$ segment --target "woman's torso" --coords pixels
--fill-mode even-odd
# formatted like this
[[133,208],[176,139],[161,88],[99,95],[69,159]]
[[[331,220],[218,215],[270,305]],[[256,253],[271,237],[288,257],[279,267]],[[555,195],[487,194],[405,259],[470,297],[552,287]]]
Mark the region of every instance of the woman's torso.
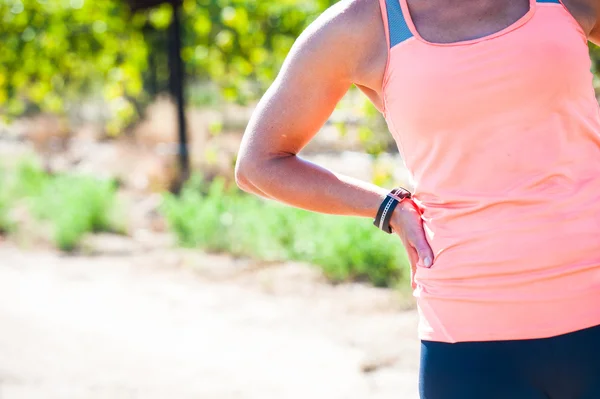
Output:
[[537,0],[513,2],[501,9],[494,8],[501,18],[485,18],[486,8],[475,8],[470,16],[475,23],[452,30],[442,28],[456,25],[452,11],[446,16],[425,6],[414,8],[404,0],[380,0],[390,49],[381,94],[384,115],[415,183],[415,198],[422,211],[427,237],[437,259],[431,269],[418,268],[416,294],[421,314],[420,338],[447,342],[537,338],[561,334],[600,323],[600,308],[589,304],[600,300],[600,167],[600,117],[594,93],[585,33],[569,12],[558,0]]

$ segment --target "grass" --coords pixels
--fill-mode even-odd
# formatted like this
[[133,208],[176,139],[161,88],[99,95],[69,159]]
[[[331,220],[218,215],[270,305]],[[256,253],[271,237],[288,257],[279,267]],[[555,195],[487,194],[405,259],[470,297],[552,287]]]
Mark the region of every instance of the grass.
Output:
[[[181,245],[213,252],[225,252],[238,256],[270,261],[302,261],[318,265],[332,282],[368,281],[377,286],[395,286],[408,280],[408,263],[399,238],[381,233],[367,219],[322,215],[292,208],[248,195],[235,188],[226,188],[222,180],[218,179],[209,184],[196,176],[187,183],[180,196],[165,194],[162,211]],[[24,207],[38,224],[48,226],[54,245],[64,251],[75,250],[85,234],[99,232],[122,232],[123,228],[118,222],[117,187],[113,181],[101,180],[92,177],[69,174],[49,175],[35,162],[27,161],[20,164],[15,171],[8,173],[0,171],[0,231],[9,233],[20,227],[11,218],[11,210],[17,206]]]
[[163,206],[163,212],[170,226],[183,246],[201,248],[208,251],[230,253],[234,255],[274,261],[295,260],[308,262],[320,266],[327,277],[335,282],[351,280],[368,281],[377,286],[391,286],[408,281],[408,262],[403,248],[398,238],[381,233],[366,219],[321,215],[288,207],[269,201],[264,201],[243,193],[236,188],[226,189],[221,179],[208,184],[198,177],[194,177],[186,186],[179,197],[167,193]]
[[24,202],[32,215],[36,220],[49,224],[51,228],[52,240],[57,247],[64,251],[71,251],[75,249],[81,240],[87,233],[98,232],[123,232],[123,227],[118,223],[115,212],[118,208],[116,198],[116,184],[112,181],[100,180],[89,176],[69,175],[64,174],[55,176],[47,173],[33,161],[23,161],[13,173],[3,172],[0,180],[3,184],[3,197],[0,197],[0,229],[3,225],[5,219],[9,228],[17,228],[7,216],[10,209],[19,203]]
[[50,180],[44,187],[40,195],[32,198],[31,207],[34,215],[40,220],[48,221],[53,227],[53,239],[57,247],[65,251],[73,251],[85,234],[103,232],[121,232],[122,228],[118,226],[112,215],[115,208],[116,190],[115,184],[110,181],[102,181],[85,176],[59,176]]
[[[9,233],[14,230],[14,224],[12,220],[10,215],[11,209],[11,198],[5,190],[0,190],[0,234],[4,234]],[[0,175],[0,187],[5,187],[5,181],[4,176]]]

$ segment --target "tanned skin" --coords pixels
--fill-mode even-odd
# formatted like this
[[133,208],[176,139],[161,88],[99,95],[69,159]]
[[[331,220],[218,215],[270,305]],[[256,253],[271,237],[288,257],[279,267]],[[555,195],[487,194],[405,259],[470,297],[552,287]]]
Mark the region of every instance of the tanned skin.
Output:
[[[297,156],[327,121],[339,101],[353,84],[360,88],[378,109],[382,110],[382,85],[388,51],[379,2],[375,0],[342,0],[324,13],[302,33],[295,43],[275,81],[258,104],[244,135],[236,167],[236,181],[242,190],[296,207],[320,213],[373,218],[389,189],[335,173],[303,159]],[[494,33],[514,23],[527,12],[530,0],[408,0],[408,4],[417,29],[422,37],[431,42],[445,43],[473,39]],[[430,267],[434,262],[434,255],[425,236],[420,212],[412,201],[403,201],[393,213],[391,226],[406,248],[411,262],[413,277],[417,266]],[[600,0],[564,0],[565,5],[591,41],[600,43]]]

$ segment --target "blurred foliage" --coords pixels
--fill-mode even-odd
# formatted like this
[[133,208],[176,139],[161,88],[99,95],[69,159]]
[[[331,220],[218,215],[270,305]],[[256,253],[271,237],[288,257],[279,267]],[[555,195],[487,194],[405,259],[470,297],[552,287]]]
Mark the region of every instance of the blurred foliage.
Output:
[[50,224],[53,243],[62,251],[73,251],[87,233],[103,232],[124,233],[118,213],[119,209],[116,199],[116,185],[113,181],[97,179],[89,176],[63,175],[52,176],[47,173],[34,161],[26,160],[19,165],[14,173],[0,173],[0,180],[3,184],[2,196],[0,198],[0,228],[10,232],[19,227],[9,217],[11,209],[23,203],[36,220]]
[[[10,117],[38,111],[61,112],[67,104],[79,102],[86,95],[102,96],[110,106],[108,132],[116,134],[139,117],[152,96],[167,89],[169,78],[167,51],[169,44],[167,31],[173,17],[173,10],[168,3],[132,15],[124,0],[1,0],[0,5],[0,36],[3,46],[0,56],[0,113]],[[189,90],[188,96],[196,105],[214,105],[222,99],[246,103],[259,97],[273,80],[295,39],[305,27],[337,0],[183,0],[181,11],[183,38],[182,53],[190,83],[211,82],[200,90]],[[358,134],[367,152],[376,155],[390,148],[391,142],[380,114],[365,100],[366,106],[353,111],[365,118]],[[600,59],[599,48],[590,44],[595,73]],[[600,89],[600,79],[594,82]]]
[[222,180],[217,179],[209,185],[197,176],[190,180],[179,197],[169,194],[164,198],[163,211],[170,226],[182,245],[269,261],[295,260],[309,262],[321,267],[325,275],[334,282],[350,280],[367,280],[378,286],[394,286],[408,281],[408,262],[400,240],[395,236],[382,234],[369,223],[362,219],[317,214],[284,206],[273,202],[266,202],[240,192],[236,187],[226,188]]
[[183,57],[193,75],[210,79],[218,83],[222,88],[225,99],[234,99],[242,102],[255,98],[262,93],[274,78],[295,39],[310,22],[336,1],[332,0],[284,0],[280,1],[262,0],[184,0],[183,8],[185,24]]
[[13,116],[21,114],[29,110],[36,111],[61,112],[66,99],[76,100],[84,93],[100,92],[115,107],[114,112],[121,124],[113,127],[114,132],[136,115],[131,98],[139,96],[142,92],[141,72],[147,67],[147,47],[140,29],[144,21],[139,18],[130,19],[126,10],[121,3],[114,0],[99,1],[81,0],[5,0],[0,3],[0,36],[3,46],[0,56],[0,102],[6,114]]
[[125,228],[118,224],[114,212],[116,208],[116,186],[113,181],[100,180],[87,176],[71,176],[65,175],[56,177],[50,180],[39,196],[32,198],[31,208],[34,214],[38,219],[50,222],[53,227],[53,240],[58,248],[64,251],[70,251],[76,249],[77,245],[85,234],[102,232],[123,233]]
[[[15,225],[12,219],[10,214],[11,210],[11,199],[6,190],[0,190],[0,234],[4,234],[9,233],[14,229]],[[0,174],[0,186],[3,187],[5,186],[5,179],[3,174]]]
[[[120,124],[108,127],[113,133],[135,117],[138,105],[144,102],[144,89],[168,78],[168,66],[166,62],[167,30],[172,18],[172,7],[167,4],[131,15],[124,1],[110,0],[99,1],[83,0],[3,0],[0,4],[0,39],[4,45],[0,56],[0,102],[5,115],[14,116],[29,111],[61,112],[67,100],[75,101],[87,93],[101,94],[113,107],[113,113]],[[182,53],[188,73],[196,79],[217,82],[225,98],[243,102],[259,95],[272,80],[295,39],[308,23],[331,4],[334,0],[286,0],[275,2],[268,0],[185,0],[182,10],[184,47]]]
[[592,71],[594,74],[594,86],[597,93],[600,89],[600,47],[590,42],[589,43],[590,56],[592,61]]

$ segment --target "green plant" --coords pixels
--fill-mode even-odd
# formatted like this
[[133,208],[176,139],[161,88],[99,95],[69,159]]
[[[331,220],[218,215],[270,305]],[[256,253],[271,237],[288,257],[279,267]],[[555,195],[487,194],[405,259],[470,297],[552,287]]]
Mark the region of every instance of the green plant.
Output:
[[116,183],[108,180],[100,180],[90,176],[68,175],[64,174],[53,176],[45,172],[34,159],[25,159],[20,162],[12,173],[4,171],[0,175],[0,184],[2,188],[0,195],[0,230],[11,232],[16,226],[9,217],[10,209],[20,202],[25,204],[35,219],[49,223],[52,229],[53,241],[60,250],[70,251],[74,249],[85,234],[89,232],[113,232],[122,233],[125,229],[119,224],[116,213],[119,209],[116,199]]
[[20,161],[16,168],[15,173],[10,174],[9,182],[7,185],[7,189],[10,193],[10,195],[16,198],[23,198],[39,196],[40,195],[51,178],[42,168],[40,164],[34,159],[28,158]]
[[[5,190],[0,190],[0,234],[10,233],[15,227],[13,222],[10,216],[10,212],[12,205],[12,199],[9,192]],[[0,170],[0,187],[6,187],[6,178],[4,173]]]
[[188,247],[200,247],[209,251],[226,252],[241,256],[250,256],[258,258],[272,260],[284,258],[284,250],[270,232],[276,229],[274,225],[278,218],[276,212],[266,217],[262,204],[252,198],[240,195],[239,191],[225,188],[223,181],[217,179],[211,185],[206,184],[198,177],[194,177],[185,187],[180,197],[167,193],[163,206],[163,211],[168,220],[171,227],[178,237],[181,244]]
[[378,286],[390,286],[407,280],[408,264],[404,250],[397,237],[383,235],[364,220],[334,216],[321,215],[285,206],[269,201],[263,201],[240,192],[235,188],[227,189],[221,179],[209,184],[195,176],[182,192],[180,197],[170,194],[166,194],[162,208],[170,227],[184,246],[202,248],[208,251],[223,252],[265,260],[297,260],[312,263],[321,267],[325,275],[334,282],[349,280],[367,280]]
[[367,280],[378,286],[390,286],[407,279],[408,263],[405,252],[398,238],[382,234],[373,228],[371,224],[364,220],[334,216],[318,215],[310,214],[304,218],[296,218],[293,241],[295,253],[292,258],[314,263],[322,267],[325,275],[333,281],[338,282],[346,280]]
[[124,2],[113,0],[99,2],[82,0],[66,1],[49,0],[39,1],[7,0],[0,2],[0,38],[6,45],[0,55],[0,103],[5,114],[17,117],[29,108],[33,111],[59,112],[64,110],[65,99],[72,100],[84,93],[101,93],[107,100],[118,100],[115,104],[116,119],[124,123],[130,120],[135,114],[131,99],[141,95],[142,85],[141,73],[146,67],[147,49],[141,29],[144,18],[130,18]]
[[53,227],[53,238],[56,244],[61,250],[68,251],[75,249],[78,243],[87,232],[122,232],[123,228],[116,223],[114,212],[116,205],[116,187],[114,182],[101,180],[86,176],[72,176],[64,175],[52,178],[45,185],[40,194],[31,198],[31,208],[35,216],[41,220],[49,221]]
[[[98,1],[84,0],[5,0],[0,2],[0,37],[4,48],[0,55],[0,101],[4,115],[19,116],[29,109],[51,112],[64,112],[66,101],[76,101],[81,95],[94,94],[112,102],[115,118],[107,125],[110,132],[115,133],[139,116],[139,101],[146,98],[144,88],[154,80],[166,80],[168,76],[166,53],[166,30],[172,20],[172,8],[166,4],[132,15],[125,1],[117,0]],[[290,0],[283,2],[244,0],[184,0],[182,16],[183,44],[182,55],[188,72],[200,80],[215,82],[225,98],[246,101],[260,94],[272,80],[295,39],[311,21],[335,0]]]

